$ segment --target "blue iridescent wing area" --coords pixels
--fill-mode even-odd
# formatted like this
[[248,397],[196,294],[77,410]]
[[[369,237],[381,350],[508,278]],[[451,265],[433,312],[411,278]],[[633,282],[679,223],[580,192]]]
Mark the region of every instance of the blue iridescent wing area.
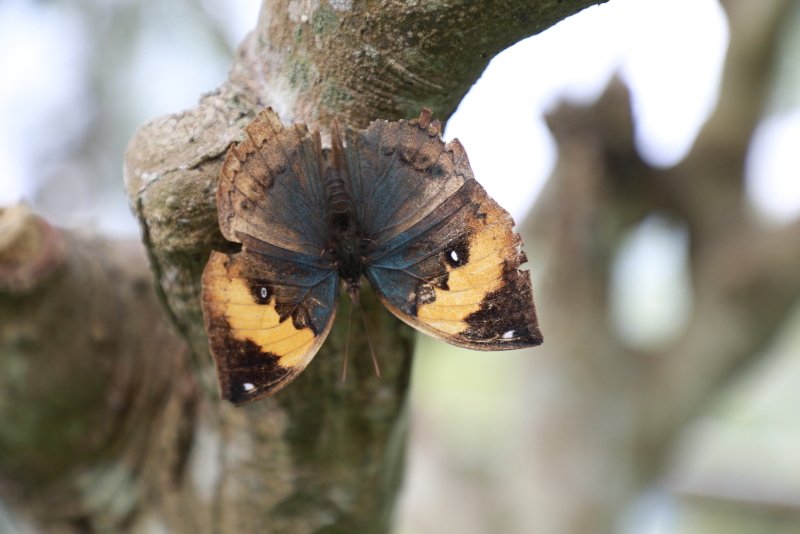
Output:
[[346,131],[346,153],[349,178],[361,231],[365,241],[365,274],[389,310],[408,324],[455,345],[480,350],[501,350],[528,347],[542,342],[533,301],[530,274],[518,268],[526,260],[519,235],[513,231],[514,219],[491,198],[474,178],[462,146],[456,140],[446,145],[441,141],[439,121],[430,122],[430,110],[423,110],[420,118],[407,122],[375,122],[366,131]]
[[325,201],[320,168],[323,158],[318,133],[311,134],[302,126],[285,127],[270,109],[259,115],[246,129],[246,139],[229,150],[222,168],[217,197],[220,227],[227,240],[242,244],[241,252],[233,254],[213,252],[203,274],[202,306],[210,347],[217,366],[221,395],[235,404],[251,402],[274,393],[288,383],[307,366],[322,344],[333,322],[340,280],[333,261],[326,250]]
[[319,132],[310,133],[304,125],[284,126],[272,109],[267,109],[246,127],[244,141],[231,147],[223,164],[217,196],[220,229],[225,238],[233,242],[241,242],[240,235],[254,236],[266,243],[278,254],[310,263],[319,262],[327,242],[328,230],[325,216],[325,196],[321,165],[323,161]]

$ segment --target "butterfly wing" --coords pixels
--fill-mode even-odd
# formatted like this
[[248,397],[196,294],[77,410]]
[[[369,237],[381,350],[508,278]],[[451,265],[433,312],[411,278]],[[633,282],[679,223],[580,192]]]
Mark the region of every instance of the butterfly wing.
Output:
[[213,252],[203,274],[203,309],[210,346],[216,362],[221,395],[235,404],[243,404],[273,394],[296,377],[308,364],[321,346],[333,323],[339,279],[334,272],[320,270],[274,258],[263,259],[250,251],[231,255]]
[[216,363],[221,395],[235,404],[251,402],[278,391],[304,369],[319,349],[328,333],[334,319],[339,280],[331,258],[325,254],[324,199],[320,175],[321,148],[318,135],[310,135],[304,127],[283,127],[276,115],[268,109],[246,128],[247,139],[229,149],[221,174],[217,198],[220,227],[227,240],[243,244],[241,251],[234,254],[212,253],[202,276],[202,305],[211,351]]
[[348,168],[355,198],[361,207],[360,223],[368,242],[366,257],[366,275],[387,307],[402,320],[415,327],[455,345],[480,350],[516,349],[540,344],[542,340],[536,316],[529,273],[518,268],[526,260],[519,235],[513,231],[513,220],[474,179],[464,150],[456,140],[446,145],[439,139],[439,122],[430,122],[430,111],[424,110],[418,120],[398,123],[373,123],[367,131],[347,133]]
[[217,195],[217,205],[220,229],[225,238],[233,242],[241,242],[241,235],[255,236],[272,247],[272,254],[318,264],[326,243],[328,231],[325,216],[325,196],[320,164],[323,160],[319,132],[310,133],[304,125],[285,126],[270,108],[259,114],[245,129],[246,139],[230,148],[222,167]]

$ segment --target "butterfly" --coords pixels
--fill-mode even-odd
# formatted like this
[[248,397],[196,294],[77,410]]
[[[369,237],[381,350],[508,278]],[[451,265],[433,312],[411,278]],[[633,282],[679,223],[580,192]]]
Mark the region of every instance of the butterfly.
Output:
[[217,194],[218,223],[225,239],[242,245],[239,253],[212,252],[202,275],[202,307],[210,348],[216,363],[222,398],[239,405],[272,395],[290,382],[310,363],[331,329],[342,283],[355,301],[365,277],[383,303],[398,318],[419,330],[457,346],[480,350],[520,349],[542,343],[535,310],[529,273],[518,268],[526,259],[511,216],[492,199],[474,177],[462,145],[456,139],[446,144],[440,139],[441,125],[426,108],[416,120],[391,122],[375,121],[362,131],[333,124],[330,149],[323,149],[320,134],[300,124],[284,126],[275,112],[267,108],[245,128],[245,140],[229,148],[221,170]]

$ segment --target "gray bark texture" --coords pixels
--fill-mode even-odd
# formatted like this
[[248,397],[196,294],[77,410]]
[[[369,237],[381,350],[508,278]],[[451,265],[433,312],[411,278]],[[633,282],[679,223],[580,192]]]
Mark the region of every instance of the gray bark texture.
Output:
[[[600,1],[494,0],[484,2],[316,1],[264,0],[257,26],[237,50],[227,83],[203,97],[194,109],[159,118],[143,126],[131,140],[125,159],[125,183],[130,202],[141,224],[143,245],[54,229],[22,207],[0,211],[0,494],[19,522],[47,532],[389,532],[392,509],[401,482],[406,435],[406,408],[413,334],[382,310],[369,292],[362,298],[384,377],[374,378],[367,358],[353,364],[346,384],[338,382],[347,324],[340,320],[315,360],[296,382],[276,397],[239,409],[219,402],[199,305],[199,277],[211,249],[225,246],[217,226],[214,190],[224,153],[260,109],[272,105],[286,123],[303,122],[324,128],[334,119],[358,127],[374,119],[413,118],[424,105],[445,121],[494,55],[506,47]],[[350,350],[355,355],[369,354],[356,320]]]

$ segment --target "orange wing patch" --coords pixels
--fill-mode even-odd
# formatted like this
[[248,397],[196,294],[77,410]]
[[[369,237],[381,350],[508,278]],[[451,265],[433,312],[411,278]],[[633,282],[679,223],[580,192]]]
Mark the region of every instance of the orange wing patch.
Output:
[[276,309],[275,297],[271,295],[265,304],[257,304],[251,295],[250,290],[242,279],[231,278],[217,291],[219,305],[215,308],[224,314],[232,332],[240,339],[249,340],[279,357],[278,363],[284,368],[292,368],[303,364],[303,357],[314,342],[315,336],[310,328],[297,329],[290,320],[281,321]]
[[448,267],[448,289],[433,288],[435,298],[418,308],[417,317],[435,329],[450,335],[456,335],[468,329],[466,318],[480,309],[483,299],[490,293],[499,289],[503,284],[504,260],[511,255],[507,251],[515,246],[514,234],[508,225],[499,224],[498,213],[489,211],[485,218],[471,221],[466,250],[459,250],[455,247],[444,252]]
[[463,220],[462,232],[440,246],[436,256],[426,257],[416,266],[416,271],[407,273],[416,279],[404,301],[380,296],[385,304],[397,317],[416,328],[458,346],[479,350],[503,350],[523,348],[540,344],[542,340],[532,300],[532,291],[529,273],[518,268],[527,259],[521,249],[521,237],[513,231],[513,221],[510,215],[491,199],[476,183],[471,192],[471,205],[478,208]]

